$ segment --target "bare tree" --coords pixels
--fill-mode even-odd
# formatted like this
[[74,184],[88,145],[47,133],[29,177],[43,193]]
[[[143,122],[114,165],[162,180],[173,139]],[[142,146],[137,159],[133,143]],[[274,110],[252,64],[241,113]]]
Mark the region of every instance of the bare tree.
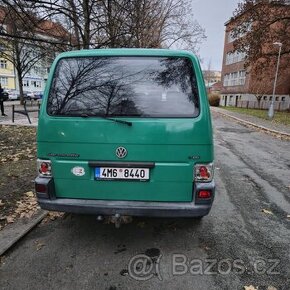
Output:
[[[71,36],[71,46],[79,48],[126,47],[179,47],[188,48],[194,50],[197,44],[205,38],[204,31],[194,19],[191,8],[191,4],[189,0],[105,0],[27,0],[25,4],[26,9],[32,10],[40,17],[52,20],[56,19],[65,25]],[[13,0],[13,2],[19,5],[18,0]]]
[[[54,42],[52,46],[49,40],[45,40],[39,35],[43,32],[39,28],[39,23],[36,25],[37,18],[31,13],[24,13],[16,6],[11,4],[1,8],[1,22],[2,28],[0,42],[1,49],[0,52],[0,56],[12,63],[14,65],[17,77],[21,103],[23,103],[23,79],[37,63],[41,62],[43,66],[47,62],[49,58],[53,58],[56,47]],[[45,36],[49,38],[48,35]]]
[[213,69],[212,71],[211,59],[210,59],[207,64],[207,69],[203,72],[204,76],[204,79],[206,83],[207,88],[209,91],[210,85],[215,75]]

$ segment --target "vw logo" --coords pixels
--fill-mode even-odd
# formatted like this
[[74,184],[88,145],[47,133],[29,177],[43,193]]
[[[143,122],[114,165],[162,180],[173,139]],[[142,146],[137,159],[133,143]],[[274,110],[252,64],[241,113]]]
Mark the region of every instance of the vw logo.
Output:
[[119,158],[123,158],[127,156],[127,152],[126,148],[122,147],[118,147],[116,150],[116,156]]

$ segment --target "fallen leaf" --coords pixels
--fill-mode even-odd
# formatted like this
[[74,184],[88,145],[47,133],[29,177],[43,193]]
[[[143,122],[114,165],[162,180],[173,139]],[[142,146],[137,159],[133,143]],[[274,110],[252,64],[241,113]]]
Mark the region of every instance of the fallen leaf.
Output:
[[273,286],[268,286],[267,290],[277,290],[277,288]]
[[1,199],[0,202],[0,206],[3,206],[4,205],[4,201],[3,203]]
[[27,192],[24,194],[29,197],[34,197],[34,193],[31,191]]
[[43,224],[49,222],[49,221],[53,221],[59,218],[63,218],[65,215],[65,213],[61,212],[49,212],[47,216],[43,219],[41,223]]
[[7,223],[13,223],[15,221],[14,217],[10,216],[9,215],[6,219]]
[[256,288],[252,285],[248,286],[244,286],[244,290],[258,290],[258,288]]
[[36,249],[37,251],[41,250],[43,246],[44,246],[46,245],[42,242],[38,241],[36,241]]
[[273,215],[272,211],[266,209],[262,209],[263,214],[264,213]]

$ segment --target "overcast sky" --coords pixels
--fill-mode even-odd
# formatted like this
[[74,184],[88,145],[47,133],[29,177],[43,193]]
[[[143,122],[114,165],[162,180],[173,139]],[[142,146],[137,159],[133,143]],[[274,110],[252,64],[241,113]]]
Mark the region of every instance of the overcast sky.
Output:
[[238,0],[192,0],[192,5],[195,18],[199,23],[206,31],[207,38],[200,47],[199,54],[203,61],[202,65],[203,69],[207,69],[209,61],[211,61],[211,69],[216,70],[221,70],[224,41],[224,32],[225,28],[224,23],[232,16],[235,9],[240,1]]

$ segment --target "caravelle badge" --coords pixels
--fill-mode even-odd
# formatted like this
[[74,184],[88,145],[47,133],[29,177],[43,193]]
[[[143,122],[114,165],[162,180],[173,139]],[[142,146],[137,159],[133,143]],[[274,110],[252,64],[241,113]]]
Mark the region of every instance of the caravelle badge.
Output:
[[118,147],[116,150],[116,156],[121,159],[127,156],[127,152],[126,148],[122,147]]

